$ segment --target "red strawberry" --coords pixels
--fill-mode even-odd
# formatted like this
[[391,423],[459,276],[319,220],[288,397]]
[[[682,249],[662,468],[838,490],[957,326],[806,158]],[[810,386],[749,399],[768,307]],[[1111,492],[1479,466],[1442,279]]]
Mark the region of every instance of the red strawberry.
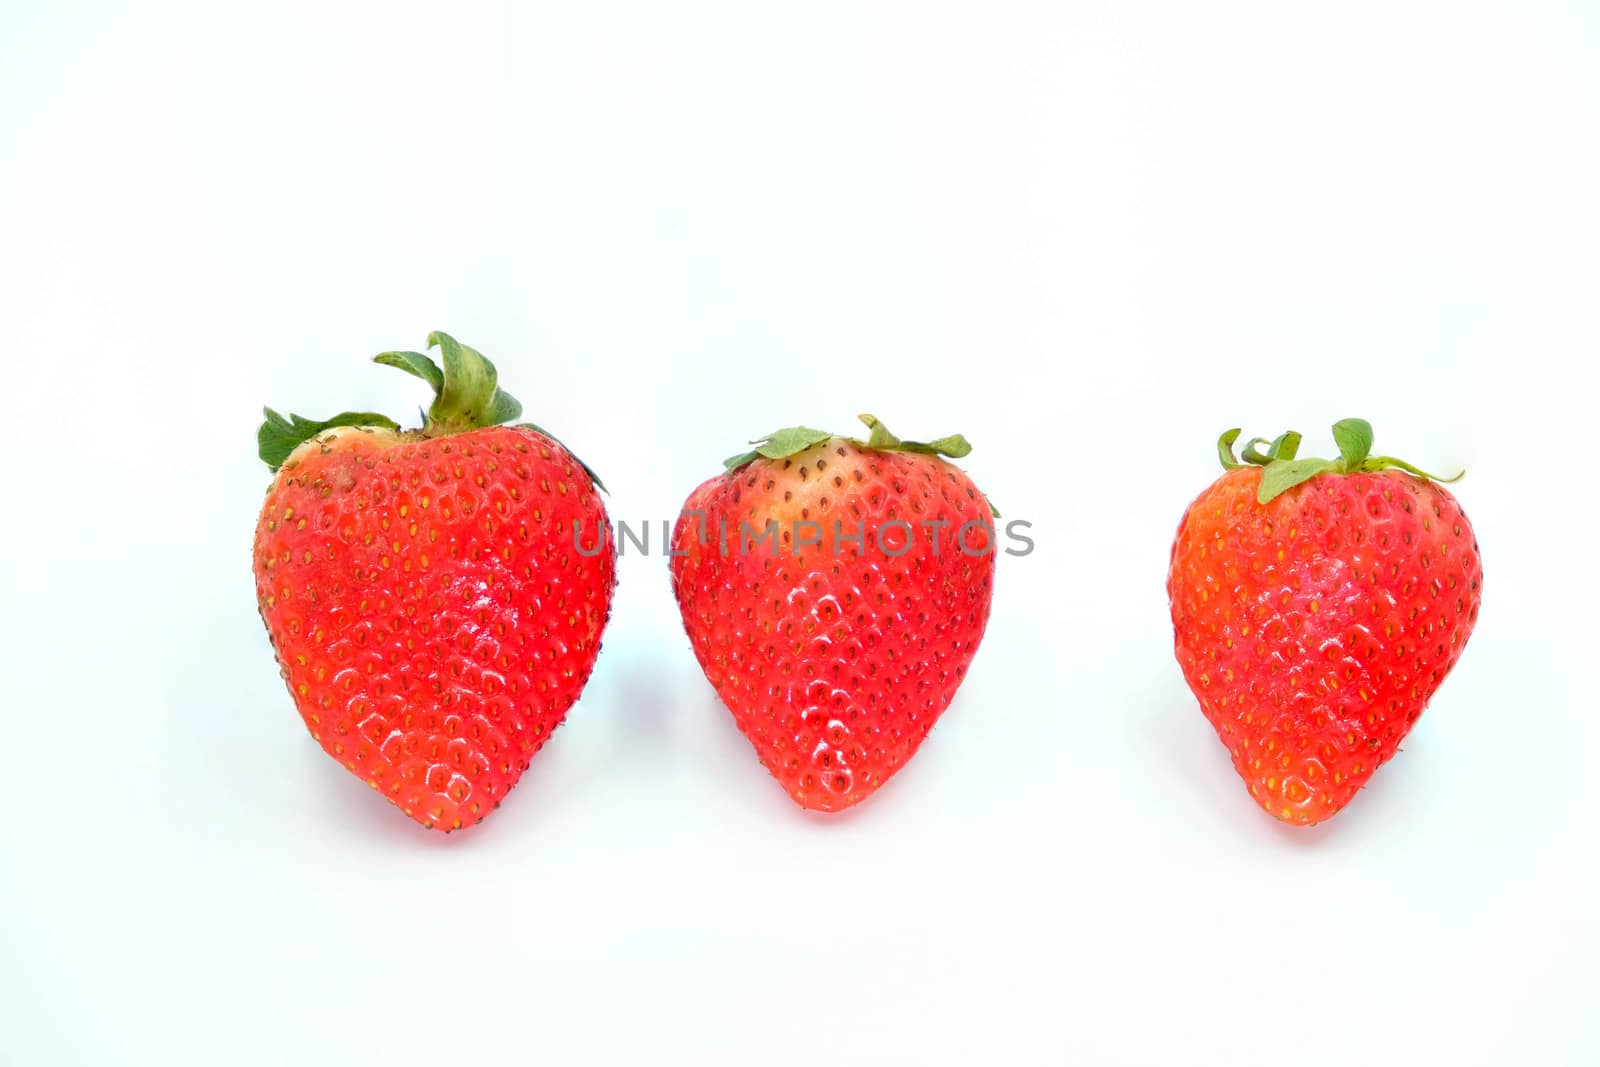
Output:
[[865,442],[801,427],[773,433],[691,494],[674,531],[671,573],[685,628],[701,667],[764,764],[800,806],[835,812],[867,798],[910,759],[954,696],[981,641],[990,610],[995,560],[994,513],[970,478],[939,456],[963,457],[971,448],[959,435],[926,444],[898,440],[871,416],[861,416],[873,432]]
[[497,806],[578,697],[595,663],[615,584],[615,558],[597,478],[558,441],[532,425],[499,426],[519,416],[521,405],[499,389],[491,362],[443,333],[434,333],[444,366],[417,352],[389,352],[375,358],[429,382],[437,395],[421,430],[404,431],[382,415],[350,412],[320,423],[268,410],[259,435],[261,457],[277,472],[255,529],[254,566],[259,606],[288,688],[308,728],[326,751],[424,826],[447,831],[476,823]]
[[1229,430],[1218,443],[1225,474],[1188,507],[1173,545],[1168,583],[1177,657],[1185,677],[1259,805],[1279,820],[1310,825],[1339,812],[1396,749],[1461,654],[1478,617],[1483,572],[1472,526],[1453,496],[1424,472],[1391,457],[1371,456],[1372,428],[1352,418],[1333,427],[1340,460],[1296,459],[1300,435],[1286,432],[1263,454],[1251,440],[1240,465],[1232,454],[1239,430]]

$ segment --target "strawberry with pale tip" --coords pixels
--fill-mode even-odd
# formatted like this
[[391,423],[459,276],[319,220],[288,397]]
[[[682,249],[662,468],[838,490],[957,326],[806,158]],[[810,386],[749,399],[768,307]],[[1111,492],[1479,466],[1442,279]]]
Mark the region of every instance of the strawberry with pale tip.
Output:
[[968,475],[947,460],[966,456],[971,448],[959,434],[927,443],[900,440],[872,416],[861,416],[871,431],[865,441],[799,426],[767,435],[690,494],[674,531],[670,564],[673,588],[691,646],[708,679],[763,763],[798,805],[818,811],[838,811],[862,802],[907,764],[951,703],[981,643],[990,612],[995,564],[994,511]]

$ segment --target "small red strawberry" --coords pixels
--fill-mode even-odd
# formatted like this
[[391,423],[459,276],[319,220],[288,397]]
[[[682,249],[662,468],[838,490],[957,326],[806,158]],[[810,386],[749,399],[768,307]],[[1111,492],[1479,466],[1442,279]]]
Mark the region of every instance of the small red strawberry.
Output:
[[1291,824],[1312,825],[1340,811],[1396,749],[1461,654],[1479,616],[1482,565],[1471,525],[1455,498],[1431,476],[1395,458],[1371,455],[1372,429],[1364,420],[1347,419],[1332,427],[1340,460],[1296,459],[1300,434],[1286,432],[1261,453],[1261,438],[1246,444],[1241,465],[1232,454],[1239,430],[1224,433],[1218,449],[1226,473],[1188,507],[1173,544],[1168,582],[1176,655],[1185,677],[1257,802],[1270,814]]
[[839,811],[868,797],[910,759],[955,695],[983,636],[992,598],[995,546],[994,513],[971,479],[940,456],[960,458],[971,448],[959,434],[926,444],[899,440],[872,416],[861,416],[872,432],[865,442],[800,427],[773,433],[690,494],[674,531],[670,572],[684,624],[700,665],[762,762],[799,805],[816,810]]
[[421,430],[404,431],[381,414],[346,413],[320,423],[268,410],[259,434],[260,457],[276,472],[254,534],[254,570],[260,611],[290,692],[311,734],[327,752],[425,827],[448,831],[477,823],[499,804],[580,694],[594,665],[615,586],[615,556],[597,478],[560,443],[533,425],[501,426],[520,415],[521,405],[497,387],[497,371],[487,359],[443,333],[431,334],[443,365],[418,352],[387,352],[374,358],[429,382],[436,396]]

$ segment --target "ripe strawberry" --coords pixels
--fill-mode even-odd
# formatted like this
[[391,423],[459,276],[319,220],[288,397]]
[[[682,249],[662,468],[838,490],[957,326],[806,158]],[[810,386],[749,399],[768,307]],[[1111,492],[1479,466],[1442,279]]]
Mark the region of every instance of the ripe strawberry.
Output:
[[963,457],[971,448],[959,435],[926,444],[899,440],[871,416],[862,416],[872,433],[866,442],[800,427],[773,433],[690,494],[674,531],[670,573],[684,624],[700,666],[767,768],[802,807],[835,812],[864,800],[909,760],[950,703],[978,647],[991,609],[995,543],[992,508],[967,475],[939,456]]
[[1185,677],[1257,802],[1274,817],[1297,825],[1311,825],[1340,811],[1398,746],[1463,651],[1479,613],[1482,565],[1471,525],[1453,496],[1431,476],[1397,459],[1370,455],[1372,428],[1362,420],[1348,419],[1333,426],[1340,460],[1295,459],[1300,434],[1286,432],[1264,453],[1249,441],[1242,465],[1232,456],[1238,429],[1223,434],[1218,450],[1226,472],[1188,507],[1173,545],[1168,583],[1177,657]]
[[268,410],[259,434],[260,457],[276,471],[254,534],[254,567],[259,607],[291,695],[312,735],[327,752],[425,827],[448,831],[477,823],[498,805],[580,694],[594,665],[615,586],[615,558],[597,478],[558,441],[534,425],[500,426],[520,415],[521,405],[497,387],[496,369],[486,358],[442,333],[431,334],[444,366],[417,352],[389,352],[375,359],[426,380],[437,394],[422,430],[404,431],[382,415],[350,412],[320,423]]

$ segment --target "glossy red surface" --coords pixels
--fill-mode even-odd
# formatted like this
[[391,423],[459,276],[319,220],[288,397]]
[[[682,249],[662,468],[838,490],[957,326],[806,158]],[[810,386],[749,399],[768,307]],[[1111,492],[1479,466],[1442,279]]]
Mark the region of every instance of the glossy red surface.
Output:
[[595,663],[616,580],[611,540],[592,558],[574,550],[573,524],[580,523],[586,548],[605,532],[605,509],[587,473],[559,444],[530,429],[495,427],[434,439],[369,430],[337,430],[300,448],[278,474],[264,502],[255,537],[254,561],[260,609],[292,697],[312,735],[328,753],[426,827],[449,830],[476,823],[499,804],[578,697]]
[[[994,535],[976,526],[966,532],[967,553],[958,545],[962,523],[994,521],[986,500],[962,471],[937,457],[865,450],[838,437],[785,460],[759,459],[738,471],[712,479],[692,493],[674,531],[672,579],[687,633],[702,668],[763,763],[796,802],[807,808],[834,812],[860,802],[905,765],[950,704],[976,652],[989,616],[995,564]],[[773,538],[754,545],[739,540],[741,521],[759,536],[770,519],[778,528]],[[699,521],[690,511],[704,512],[704,542]],[[865,535],[860,545],[848,539],[858,530]],[[816,534],[818,545],[796,545]]]

